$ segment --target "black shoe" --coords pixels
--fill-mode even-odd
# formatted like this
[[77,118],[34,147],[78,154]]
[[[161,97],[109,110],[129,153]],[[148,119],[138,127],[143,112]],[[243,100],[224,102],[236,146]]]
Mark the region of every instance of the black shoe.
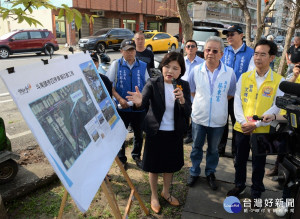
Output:
[[225,152],[221,151],[217,152],[219,153],[219,157],[224,157],[225,156]]
[[185,145],[186,144],[193,142],[193,141],[192,137],[187,137],[184,141]]
[[194,176],[190,175],[187,181],[187,186],[188,186],[192,187],[196,182],[199,177],[200,176]]
[[142,167],[142,160],[138,157],[134,157],[136,158],[132,158],[135,160],[136,164],[137,167],[141,169]]
[[207,181],[209,185],[212,190],[217,190],[218,186],[216,184],[215,179],[216,179],[214,174],[213,173],[207,176]]
[[242,188],[236,187],[232,189],[227,193],[227,196],[235,196],[236,197],[244,193],[246,187]]
[[127,162],[123,163],[122,161],[123,168],[125,169],[126,172],[128,168],[128,163]]

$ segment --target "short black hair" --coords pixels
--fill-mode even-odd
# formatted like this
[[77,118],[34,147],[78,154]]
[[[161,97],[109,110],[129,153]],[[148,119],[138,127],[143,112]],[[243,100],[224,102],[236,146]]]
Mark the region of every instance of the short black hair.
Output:
[[265,45],[269,46],[270,49],[268,53],[270,54],[268,55],[276,55],[277,53],[277,45],[272,41],[265,39],[260,39],[256,44],[254,48],[254,52],[256,48],[256,47],[261,45]]
[[186,44],[189,42],[191,42],[195,44],[197,48],[197,44],[195,40],[189,39],[191,40],[186,41],[185,45]]
[[178,78],[181,78],[184,74],[186,70],[185,66],[185,62],[182,54],[177,52],[169,52],[171,53],[167,53],[162,60],[159,66],[159,68],[161,71],[162,73],[162,68],[167,65],[172,61],[177,61],[181,68],[181,73]]

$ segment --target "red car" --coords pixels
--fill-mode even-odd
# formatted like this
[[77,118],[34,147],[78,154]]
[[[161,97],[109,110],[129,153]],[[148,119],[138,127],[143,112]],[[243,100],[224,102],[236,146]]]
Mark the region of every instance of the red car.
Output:
[[[52,54],[59,49],[56,39],[52,33],[46,29],[27,29],[22,30],[16,30],[5,34],[0,37],[0,58],[4,59],[15,53],[35,53],[39,55],[44,52],[47,55]],[[48,44],[48,50],[45,49]]]

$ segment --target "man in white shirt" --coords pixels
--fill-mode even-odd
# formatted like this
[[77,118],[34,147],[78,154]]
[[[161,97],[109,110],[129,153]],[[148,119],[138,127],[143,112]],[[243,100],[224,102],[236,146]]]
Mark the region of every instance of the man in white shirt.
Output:
[[208,146],[206,156],[206,161],[205,174],[207,178],[207,181],[212,190],[216,190],[217,186],[215,182],[215,176],[214,174],[219,161],[218,148],[228,116],[228,99],[232,98],[235,92],[236,78],[233,69],[225,65],[220,61],[223,55],[224,46],[223,39],[212,35],[205,43],[204,56],[206,61],[195,67],[191,73],[189,82],[191,89],[191,93],[194,98],[192,109],[192,130],[193,142],[192,151],[190,157],[192,162],[192,166],[190,169],[190,176],[187,182],[187,186],[193,186],[197,180],[201,172],[200,166],[203,156],[203,147],[207,135],[207,140]]
[[[250,137],[252,133],[269,133],[270,128],[269,123],[264,123],[253,119],[253,115],[256,115],[260,117],[266,114],[277,114],[280,110],[274,103],[277,96],[282,96],[283,92],[279,88],[280,82],[284,80],[280,75],[272,71],[272,70],[269,66],[275,57],[277,50],[276,44],[270,41],[263,39],[257,43],[254,49],[254,61],[256,68],[253,70],[242,74],[236,86],[236,91],[234,99],[234,110],[236,121],[234,128],[236,131],[235,148],[236,146],[235,173],[235,188],[231,189],[227,194],[227,196],[237,196],[243,193],[246,187],[247,165],[250,149]],[[253,199],[261,197],[261,193],[265,191],[263,181],[265,169],[266,156],[261,155],[257,156],[252,155],[252,175],[251,198]]]
[[[185,47],[185,51],[187,55],[184,57],[186,69],[186,71],[184,75],[181,79],[187,81],[188,81],[192,70],[197,66],[204,62],[204,60],[198,56],[197,57],[196,51],[197,53],[197,45],[196,41],[192,40],[188,40],[186,43]],[[184,140],[184,143],[187,144],[192,142],[192,125],[190,121],[187,122],[189,122],[188,126],[189,125],[187,132],[187,136]]]

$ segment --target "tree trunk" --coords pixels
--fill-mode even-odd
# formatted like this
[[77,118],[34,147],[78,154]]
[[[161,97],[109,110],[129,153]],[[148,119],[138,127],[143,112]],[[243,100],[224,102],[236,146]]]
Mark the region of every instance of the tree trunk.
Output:
[[253,45],[253,42],[251,42],[251,16],[248,9],[245,7],[243,10],[246,21],[246,34],[245,32],[246,42],[247,46],[252,47],[253,47],[254,43]]
[[260,39],[262,32],[262,30],[260,30],[262,27],[261,12],[261,0],[257,0],[257,12],[256,10],[257,14],[257,30],[256,35],[254,41],[254,43],[258,42],[259,38]]
[[[260,39],[264,29],[265,25],[265,18],[270,12],[270,7],[274,4],[275,0],[270,0],[268,5],[265,7],[263,12],[261,12],[261,0],[257,0],[257,20],[256,24],[257,26],[257,30],[255,38],[253,42],[251,42],[251,27],[252,29],[251,22],[251,17],[248,6],[247,5],[247,1],[245,0],[234,0],[238,5],[238,6],[244,13],[245,18],[246,22],[246,31],[245,36],[246,40],[246,44],[251,47],[255,47],[254,46]],[[298,1],[300,0],[296,0]]]
[[[284,72],[284,67],[286,62],[286,58],[285,54],[286,54],[288,49],[290,46],[291,39],[294,34],[300,10],[300,8],[299,6],[295,8],[293,12],[291,21],[288,27],[287,35],[286,36],[284,49],[282,54],[283,54],[281,58],[279,66],[277,72],[278,74],[282,75],[286,72]],[[297,5],[299,4],[300,0],[297,0]]]
[[187,5],[188,5],[186,0],[176,0],[177,4],[178,11],[180,16],[180,20],[182,25],[183,37],[185,42],[188,40],[192,39],[193,35],[193,31],[192,26],[193,28],[193,23],[190,18],[187,9]]

